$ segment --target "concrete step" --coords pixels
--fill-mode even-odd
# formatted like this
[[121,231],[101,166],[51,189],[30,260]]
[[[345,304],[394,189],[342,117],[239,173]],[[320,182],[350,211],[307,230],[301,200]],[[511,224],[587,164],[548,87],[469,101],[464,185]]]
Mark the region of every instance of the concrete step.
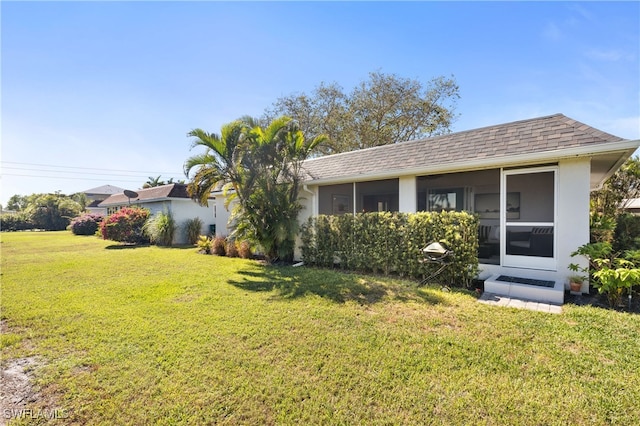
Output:
[[486,292],[509,297],[547,303],[560,304],[564,304],[564,284],[558,280],[553,281],[553,287],[549,287],[498,280],[501,275],[497,273],[484,281],[484,291]]

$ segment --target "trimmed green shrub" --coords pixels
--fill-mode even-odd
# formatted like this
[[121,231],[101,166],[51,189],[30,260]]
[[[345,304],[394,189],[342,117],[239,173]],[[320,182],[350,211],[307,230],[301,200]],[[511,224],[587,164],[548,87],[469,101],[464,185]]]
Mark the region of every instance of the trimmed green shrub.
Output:
[[187,219],[184,223],[184,229],[186,234],[187,240],[189,244],[195,245],[198,240],[203,224],[202,220],[197,217],[192,219]]
[[165,211],[157,213],[146,221],[143,227],[143,230],[152,243],[162,246],[172,246],[176,230],[176,224],[170,211]]
[[94,213],[86,213],[72,219],[70,225],[70,229],[74,235],[95,235],[99,227],[99,224],[103,221],[104,217],[103,215]]
[[452,286],[468,286],[478,271],[477,240],[478,220],[474,215],[464,212],[424,212],[411,214],[383,212],[352,215],[328,216],[321,215],[310,219],[301,229],[302,251],[303,261],[308,264],[329,267],[338,266],[344,269],[404,276],[415,278],[422,278],[434,272],[441,265],[421,261],[423,257],[422,249],[430,242],[438,241],[443,243],[455,253],[449,266],[436,278],[440,283]]
[[25,212],[19,212],[15,213],[5,214],[0,215],[0,231],[18,231],[30,229],[34,229],[34,226],[30,219],[29,215]]
[[119,242],[139,244],[150,242],[148,238],[144,233],[143,228],[150,214],[149,210],[137,207],[125,207],[118,211],[108,216],[100,223],[100,233],[105,240],[107,239]]

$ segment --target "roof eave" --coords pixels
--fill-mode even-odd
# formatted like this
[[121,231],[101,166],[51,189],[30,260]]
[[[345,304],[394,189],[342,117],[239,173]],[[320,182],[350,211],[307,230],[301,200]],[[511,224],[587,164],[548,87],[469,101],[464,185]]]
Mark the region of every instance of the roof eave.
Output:
[[594,157],[602,154],[620,152],[620,159],[616,165],[612,167],[607,177],[614,173],[620,165],[640,147],[640,140],[624,140],[622,141],[560,149],[549,151],[467,160],[425,167],[417,167],[398,170],[389,170],[377,172],[304,181],[308,185],[323,185],[345,183],[357,181],[379,180],[422,174],[438,174],[487,169],[501,167],[510,167],[535,164],[575,158]]
[[[130,202],[131,205],[149,203],[153,202],[170,201],[174,201],[172,200],[178,201],[182,200],[187,201],[194,201],[190,198],[180,197],[161,197],[157,198],[140,200],[137,199]],[[106,207],[113,206],[122,205],[122,202],[114,202],[106,204],[105,205],[104,201],[99,205]],[[210,197],[208,199],[212,200],[216,197]]]

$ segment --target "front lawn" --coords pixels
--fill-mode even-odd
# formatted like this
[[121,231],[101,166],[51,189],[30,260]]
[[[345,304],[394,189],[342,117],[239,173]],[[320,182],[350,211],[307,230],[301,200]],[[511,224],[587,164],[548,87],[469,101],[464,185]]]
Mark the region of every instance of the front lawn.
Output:
[[[123,247],[92,237],[78,237],[66,232],[2,233],[2,369],[15,360],[29,358],[35,387],[30,409],[60,410],[64,424],[356,424],[578,424],[638,424],[640,413],[640,316],[585,306],[565,305],[561,315],[494,307],[477,303],[475,295],[464,291],[443,292],[435,288],[417,289],[414,282],[306,268],[266,267],[252,261],[200,255],[193,248]],[[34,421],[24,416],[17,423]]]

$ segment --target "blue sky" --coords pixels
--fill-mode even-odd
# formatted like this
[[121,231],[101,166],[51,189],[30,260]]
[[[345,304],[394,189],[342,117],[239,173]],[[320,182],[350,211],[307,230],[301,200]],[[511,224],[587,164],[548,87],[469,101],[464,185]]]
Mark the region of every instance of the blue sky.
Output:
[[630,139],[640,139],[640,2],[279,2],[1,2],[1,59],[2,168],[0,202],[4,205],[11,195],[59,191],[71,193],[106,184],[132,189],[140,188],[150,175],[183,179],[182,164],[192,154],[186,133],[195,127],[218,132],[221,125],[244,115],[258,116],[279,97],[298,92],[310,92],[321,82],[337,82],[348,92],[373,70],[426,81],[438,76],[454,76],[461,89],[453,132],[551,114],[558,112],[615,135]]

